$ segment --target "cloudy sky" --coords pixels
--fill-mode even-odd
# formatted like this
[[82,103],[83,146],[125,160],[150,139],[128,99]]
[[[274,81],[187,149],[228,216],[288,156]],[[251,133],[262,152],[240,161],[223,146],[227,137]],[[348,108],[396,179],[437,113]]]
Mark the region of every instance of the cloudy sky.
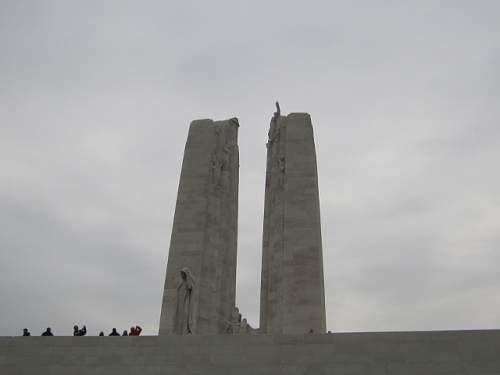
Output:
[[288,1],[42,1],[0,0],[0,335],[17,335],[24,326],[37,335],[48,325],[59,335],[71,335],[73,324],[86,324],[91,334],[140,323],[148,335],[157,333],[163,284],[179,174],[189,122],[197,118],[227,119],[236,115],[240,121],[240,193],[237,304],[253,326],[258,326],[262,227],[267,129],[277,98],[284,113],[308,111],[313,119],[318,157],[328,328],[333,331],[371,331],[500,328],[500,27],[499,1]]

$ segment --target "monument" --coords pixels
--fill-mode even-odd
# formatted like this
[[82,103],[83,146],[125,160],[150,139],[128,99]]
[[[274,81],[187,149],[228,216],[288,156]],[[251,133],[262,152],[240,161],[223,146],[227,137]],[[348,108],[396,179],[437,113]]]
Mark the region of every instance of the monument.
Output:
[[236,117],[225,121],[197,120],[191,123],[186,144],[179,185],[173,224],[159,328],[159,335],[178,334],[217,334],[225,332],[235,305],[238,201],[239,157],[237,139],[239,123]]
[[53,375],[148,374],[163,375],[225,374],[246,375],[341,374],[360,375],[375,374],[392,375],[415,374],[438,375],[487,375],[500,374],[500,330],[432,332],[325,333],[326,327],[319,200],[315,147],[310,116],[305,113],[292,113],[284,117],[278,107],[271,121],[267,146],[261,287],[260,328],[254,330],[241,315],[235,303],[238,196],[238,120],[234,118],[225,121],[197,120],[191,123],[185,149],[172,231],[158,336],[140,337],[0,337],[0,375]]
[[[235,307],[238,186],[238,173],[237,118],[225,121],[199,120],[191,123],[185,150],[172,232],[160,322],[159,334],[220,334],[228,332],[228,325],[236,324],[231,314]],[[277,110],[271,120],[267,150],[262,260],[260,332],[272,334],[326,333],[326,324],[318,184],[315,147],[310,116],[302,112],[282,116],[277,102]]]
[[286,116],[282,116],[277,102],[277,110],[271,121],[267,146],[267,160],[265,190],[260,311],[260,332],[269,334],[316,333],[325,333],[326,329],[320,213],[316,158],[311,119],[307,113],[293,113]]

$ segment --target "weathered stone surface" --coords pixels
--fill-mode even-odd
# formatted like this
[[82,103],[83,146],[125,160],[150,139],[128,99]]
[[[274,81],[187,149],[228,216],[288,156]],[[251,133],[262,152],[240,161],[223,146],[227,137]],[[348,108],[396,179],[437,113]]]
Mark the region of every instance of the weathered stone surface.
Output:
[[276,334],[300,334],[312,330],[316,333],[324,333],[326,329],[321,232],[316,157],[312,126],[310,116],[305,113],[294,113],[281,117],[277,112],[271,121],[267,149],[267,161],[263,239],[261,290],[260,329],[262,333]]
[[124,337],[0,337],[0,375],[108,375],[121,374],[138,375],[197,374],[209,375],[232,374],[292,375],[296,374],[403,375],[415,374],[436,375],[500,375],[500,330],[485,331],[358,333],[299,335],[211,335]]
[[239,157],[237,142],[238,120],[234,118],[226,121],[196,120],[191,123],[185,149],[172,231],[160,322],[159,335],[173,334],[177,300],[177,288],[180,282],[180,269],[188,268],[194,280],[194,285],[191,297],[192,321],[192,334],[209,334],[224,333],[235,303],[237,238],[238,185]]

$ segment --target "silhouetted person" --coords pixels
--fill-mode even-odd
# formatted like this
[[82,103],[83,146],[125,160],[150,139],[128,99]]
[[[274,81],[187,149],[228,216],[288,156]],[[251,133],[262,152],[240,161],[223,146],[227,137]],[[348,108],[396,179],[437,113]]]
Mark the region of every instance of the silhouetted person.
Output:
[[104,336],[104,332],[101,331],[99,334],[99,336]]
[[127,330],[124,330],[122,334],[122,336],[128,336],[128,334]]
[[110,332],[109,336],[119,336],[121,335],[117,332],[116,328],[113,328],[111,334]]
[[48,327],[45,332],[42,333],[41,336],[54,336],[52,332],[50,327]]
[[21,336],[31,336],[31,335],[27,328],[24,328],[23,331],[23,335]]
[[139,336],[142,331],[142,329],[141,327],[137,325],[138,326],[132,327],[131,326],[130,331],[129,335],[132,336]]
[[82,326],[84,327],[81,329],[79,329],[77,325],[75,325],[73,335],[76,336],[85,336],[87,331],[86,330],[86,326]]

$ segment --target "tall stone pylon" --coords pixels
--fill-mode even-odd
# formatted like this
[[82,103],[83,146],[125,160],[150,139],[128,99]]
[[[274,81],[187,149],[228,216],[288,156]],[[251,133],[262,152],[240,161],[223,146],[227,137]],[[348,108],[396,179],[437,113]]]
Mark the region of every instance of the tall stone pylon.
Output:
[[[192,334],[216,334],[224,332],[231,317],[235,303],[237,245],[238,192],[239,174],[239,154],[237,140],[239,123],[236,117],[226,121],[196,120],[191,123],[185,149],[178,191],[168,259],[159,330],[159,335],[182,334],[178,325],[189,320],[189,329]],[[188,269],[189,294],[186,294],[181,275],[183,269]]]
[[265,194],[261,285],[260,332],[270,334],[296,334],[312,332],[323,334],[326,330],[326,323],[319,196],[315,147],[311,119],[308,113],[292,113],[287,116],[280,116],[279,107],[271,122],[267,147],[267,164]]

